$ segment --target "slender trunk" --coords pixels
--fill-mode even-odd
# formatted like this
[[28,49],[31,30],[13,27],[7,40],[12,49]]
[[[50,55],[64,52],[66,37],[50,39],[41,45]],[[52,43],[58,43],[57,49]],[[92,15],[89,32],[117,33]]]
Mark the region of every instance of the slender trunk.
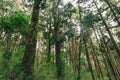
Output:
[[61,52],[60,54],[61,48],[60,36],[59,29],[59,25],[60,27],[59,22],[59,12],[58,14],[59,10],[58,12],[58,6],[60,1],[59,0],[57,4],[54,8],[54,15],[53,13],[54,17],[54,26],[55,40],[55,46],[56,60],[56,65],[57,75],[57,79],[60,80],[63,78],[63,66],[61,60],[62,59],[61,56]]
[[2,38],[1,43],[2,41],[2,47],[3,45],[2,50],[3,52],[5,49],[6,43],[5,45],[7,33],[5,33]]
[[[80,39],[79,51],[78,58],[78,62],[79,60],[78,65],[78,73],[77,80],[80,80],[80,75],[81,67],[80,69],[81,65],[80,61],[81,57],[81,54],[82,50],[81,52],[82,48],[82,35],[83,37],[82,33],[83,33],[81,30]],[[81,8],[79,4],[80,0],[78,0],[78,4],[79,12],[79,21],[81,24]]]
[[93,73],[92,65],[90,61],[89,52],[88,51],[87,42],[85,38],[85,35],[83,39],[84,42],[86,54],[87,61],[91,74],[92,80],[95,80],[94,71]]
[[[95,66],[97,70],[95,71],[98,71],[98,76],[100,80],[102,76],[102,80],[103,80],[103,74],[100,63],[99,62],[98,57],[97,57],[95,49],[91,38],[90,39],[90,44],[92,48],[92,52],[93,50],[92,54],[95,64]],[[100,77],[100,75],[101,75],[101,76]]]
[[[71,48],[72,50],[71,40],[70,38],[69,43],[69,52],[68,56],[69,54],[69,59],[73,59],[72,52]],[[73,61],[71,60],[70,60],[70,65],[74,66],[73,65]],[[74,68],[73,69],[74,71]]]
[[47,62],[51,62],[51,49],[50,40],[51,28],[49,25],[48,29],[49,31],[47,36],[48,36],[47,42],[48,46],[47,44],[48,49],[47,47],[48,50],[47,51]]
[[[105,74],[103,74],[101,65],[98,59],[96,54],[95,53],[95,57],[97,61],[99,66],[99,70],[101,74],[102,79],[103,79],[103,75]],[[97,39],[97,34],[95,33],[95,29],[93,25],[92,24],[93,33],[94,33],[98,43],[98,45],[100,45],[99,42],[98,37]],[[90,39],[91,44],[92,48],[93,51],[96,52],[94,47],[93,44],[92,39]],[[99,46],[99,47],[100,47],[101,46]],[[103,56],[102,55],[102,57],[103,57]]]
[[[101,54],[103,58],[103,63],[104,61],[105,68],[107,72],[107,77],[108,75],[109,80],[112,80],[111,74],[109,68],[106,66],[108,66],[106,60],[105,62],[105,57],[103,53],[104,51],[106,55],[107,51],[105,49],[104,45],[100,45],[100,43],[97,37],[97,34],[96,36],[97,42],[99,46],[100,50],[102,54]],[[97,29],[97,32],[100,38],[100,35]],[[103,43],[102,41],[101,43]]]
[[[96,74],[94,75],[98,77],[98,80],[102,80],[101,79],[99,72],[99,68],[97,67],[99,67],[94,55],[95,54],[92,50],[90,53],[92,57],[94,63]],[[96,77],[96,79],[97,79],[97,78]]]
[[81,65],[81,61],[80,63],[81,59],[81,55],[82,45],[82,35],[79,37],[81,37],[80,40],[79,48],[78,59],[78,73],[77,80],[80,80],[80,73],[81,69],[80,71],[81,67],[80,69]]
[[72,49],[72,54],[73,64],[73,70],[76,71],[77,71],[77,68],[78,64],[76,60],[74,60],[78,57],[77,54],[78,56],[77,51],[77,44],[75,38],[72,37],[72,43],[71,41],[72,47],[71,51]]

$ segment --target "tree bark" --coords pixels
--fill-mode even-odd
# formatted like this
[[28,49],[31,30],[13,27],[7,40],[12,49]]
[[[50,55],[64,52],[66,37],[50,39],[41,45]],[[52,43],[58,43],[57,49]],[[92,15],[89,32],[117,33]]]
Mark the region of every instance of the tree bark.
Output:
[[88,66],[90,70],[92,78],[92,80],[95,80],[94,72],[93,71],[91,62],[90,64],[90,59],[88,50],[86,38],[85,37],[87,36],[84,36],[83,41],[85,46],[86,54],[86,55]]
[[[97,74],[100,80],[102,80],[103,80],[103,73],[101,69],[101,65],[100,64],[97,56],[96,53],[93,43],[91,37],[90,39],[90,43],[92,50],[92,52],[91,52],[95,65]],[[100,77],[100,75],[101,75],[101,76]],[[101,79],[101,78],[102,78],[102,79]]]
[[60,0],[58,0],[57,5],[55,2],[56,5],[54,7],[54,14],[53,12],[54,18],[54,27],[55,41],[55,47],[56,61],[56,71],[57,71],[56,75],[58,80],[62,80],[63,76],[63,67],[62,63],[61,52],[60,53],[61,49],[61,43],[60,39],[59,26],[60,26],[59,23],[59,15],[58,6],[60,2]]
[[26,80],[33,80],[33,76],[32,78],[34,70],[34,65],[35,55],[36,49],[37,35],[37,28],[39,13],[39,4],[40,4],[42,0],[34,0],[34,4],[33,9],[31,21],[30,25],[29,30],[27,41],[28,41],[25,48],[25,51],[21,65],[21,70],[23,73],[24,74],[23,79]]
[[78,73],[77,80],[80,80],[80,75],[81,67],[80,69],[81,65],[81,54],[82,50],[81,52],[82,48],[82,33],[80,36],[80,42],[79,47],[78,60]]

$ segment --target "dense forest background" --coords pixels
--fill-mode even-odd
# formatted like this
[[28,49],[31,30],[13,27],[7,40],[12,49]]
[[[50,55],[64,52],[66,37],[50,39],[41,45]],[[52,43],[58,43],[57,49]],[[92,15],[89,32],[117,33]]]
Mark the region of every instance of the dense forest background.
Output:
[[120,80],[120,0],[0,0],[0,80]]

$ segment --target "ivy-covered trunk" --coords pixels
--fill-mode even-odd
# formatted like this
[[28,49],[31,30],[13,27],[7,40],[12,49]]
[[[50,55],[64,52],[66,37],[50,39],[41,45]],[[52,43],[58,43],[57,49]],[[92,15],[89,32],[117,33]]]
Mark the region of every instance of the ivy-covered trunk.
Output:
[[37,35],[37,26],[39,14],[39,4],[40,4],[42,0],[34,0],[34,4],[33,9],[31,21],[29,28],[28,38],[27,39],[27,43],[25,49],[25,51],[21,65],[21,69],[24,75],[23,80],[33,80],[33,76],[32,78],[34,70],[34,65],[35,55],[36,49]]

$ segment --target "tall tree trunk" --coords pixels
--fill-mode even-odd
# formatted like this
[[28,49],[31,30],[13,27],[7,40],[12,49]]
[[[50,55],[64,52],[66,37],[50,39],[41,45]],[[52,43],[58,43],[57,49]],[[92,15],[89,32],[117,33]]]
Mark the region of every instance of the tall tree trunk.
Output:
[[[56,4],[54,8],[54,14],[53,15],[54,15],[54,34],[55,34],[56,71],[57,70],[57,78],[58,80],[62,80],[63,77],[63,66],[61,60],[62,60],[60,51],[61,51],[60,33],[59,33],[59,27],[60,25],[59,25],[59,11],[58,10],[60,10],[58,9],[58,6],[61,0],[59,0],[57,1],[57,4],[55,3]],[[56,2],[56,1],[55,2]]]
[[[103,58],[103,63],[104,61],[105,68],[107,72],[107,77],[108,75],[109,80],[112,80],[111,74],[109,68],[106,67],[108,66],[105,60],[105,56],[104,56],[103,52],[107,53],[107,52],[104,47],[104,45],[100,45],[100,43],[97,37],[97,34],[95,32],[95,36],[97,40],[97,42],[99,46],[99,48],[102,54],[101,54]],[[100,38],[100,36],[99,31],[97,29],[97,32]],[[102,43],[102,42],[101,41],[101,43]]]
[[49,19],[47,21],[48,25],[47,29],[48,29],[47,42],[47,61],[48,63],[51,62],[51,43],[50,45],[51,41],[51,37],[52,31],[51,33],[52,28],[51,30],[52,25],[51,27],[52,23],[52,14],[50,8],[49,11]]
[[[103,75],[105,74],[103,74],[101,65],[98,59],[96,54],[95,53],[95,57],[97,61],[99,67],[99,71],[101,75],[102,79],[103,79]],[[93,32],[95,35],[98,45],[101,45],[99,43],[98,37],[97,39],[97,34],[96,34],[94,26],[91,24],[93,26],[91,26],[93,30]],[[93,43],[91,38],[90,37],[90,41],[92,48],[93,52],[95,52],[96,53]],[[100,47],[101,46],[99,46],[99,47]],[[102,55],[102,57],[103,57],[103,56]]]
[[86,56],[89,69],[90,69],[92,80],[95,80],[94,71],[93,73],[92,65],[90,61],[90,58],[87,45],[86,37],[85,35],[83,39],[84,43],[86,52]]
[[[98,71],[98,76],[100,80],[104,80],[103,79],[103,74],[100,63],[99,62],[98,57],[97,57],[95,49],[91,38],[90,39],[90,44],[92,48],[92,53],[90,54],[92,54],[95,65],[95,66],[97,70],[95,71]],[[100,75],[101,75],[101,76],[100,77]],[[101,78],[102,76],[102,79]]]
[[75,60],[78,56],[77,47],[77,43],[75,39],[75,37],[72,37],[71,45],[72,49],[71,48],[72,52],[72,55],[71,53],[72,57],[73,61],[72,60],[73,64],[73,70],[76,71],[77,71],[78,62]]
[[[81,59],[81,55],[82,51],[81,52],[82,48],[82,35],[83,37],[82,33],[83,33],[81,30],[80,37],[80,41],[79,48],[78,61],[78,73],[77,80],[80,80],[80,75],[81,67],[80,69],[81,65],[81,61],[80,63]],[[78,4],[79,12],[79,21],[81,24],[81,8],[79,4],[80,2],[80,0],[78,0]]]
[[29,29],[29,32],[27,41],[28,41],[25,48],[25,51],[21,65],[21,70],[24,74],[23,79],[26,80],[33,80],[33,76],[32,78],[34,70],[34,65],[35,55],[36,49],[37,35],[37,28],[39,13],[39,4],[40,4],[42,0],[34,0],[34,4],[33,9],[31,21]]
[[80,75],[81,67],[80,69],[81,65],[81,54],[82,50],[81,52],[82,48],[82,34],[81,32],[80,39],[79,49],[78,58],[78,73],[77,80],[80,80]]
[[51,62],[51,46],[50,41],[51,29],[51,23],[52,22],[48,23],[48,29],[47,42],[47,61],[48,63]]

